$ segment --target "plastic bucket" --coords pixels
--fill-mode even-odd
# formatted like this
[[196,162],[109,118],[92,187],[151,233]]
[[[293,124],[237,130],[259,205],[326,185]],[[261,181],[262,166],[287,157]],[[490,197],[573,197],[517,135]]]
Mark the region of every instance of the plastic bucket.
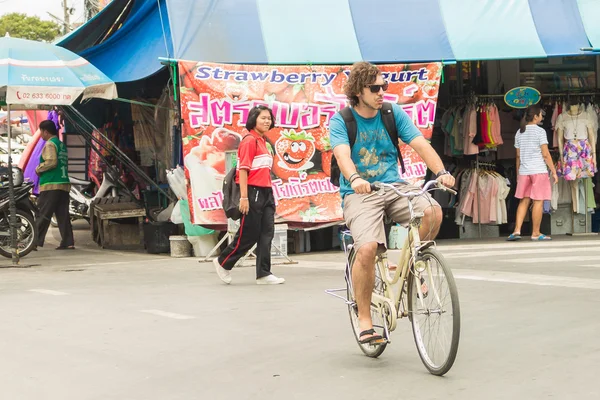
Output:
[[188,240],[186,236],[169,236],[170,246],[170,251],[171,257],[179,258],[186,257],[191,257],[192,246]]
[[170,249],[170,245],[169,236],[177,234],[177,226],[170,222],[150,222],[143,225],[144,235],[144,242],[147,252],[151,254],[169,253]]

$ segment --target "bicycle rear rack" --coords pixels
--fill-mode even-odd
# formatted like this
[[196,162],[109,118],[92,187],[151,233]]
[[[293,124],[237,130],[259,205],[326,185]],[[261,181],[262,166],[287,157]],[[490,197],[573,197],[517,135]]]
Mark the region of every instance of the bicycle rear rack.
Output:
[[[345,279],[347,284],[349,283],[348,278],[349,280],[348,272],[349,274],[348,264],[348,260],[350,252],[354,244],[348,242],[352,239],[351,234],[349,230],[345,230],[341,232],[342,236],[342,246],[344,250],[346,262],[345,275]],[[346,292],[348,288],[344,288],[336,289],[329,289],[325,290],[325,293],[339,299],[343,300],[345,304],[350,305],[355,305],[355,301],[350,301],[347,296],[341,296],[336,293],[341,292]]]
[[347,298],[347,296],[341,296],[335,293],[340,292],[346,292],[348,288],[341,288],[339,289],[329,289],[325,290],[325,293],[339,299],[343,300],[347,305],[354,305],[355,303]]

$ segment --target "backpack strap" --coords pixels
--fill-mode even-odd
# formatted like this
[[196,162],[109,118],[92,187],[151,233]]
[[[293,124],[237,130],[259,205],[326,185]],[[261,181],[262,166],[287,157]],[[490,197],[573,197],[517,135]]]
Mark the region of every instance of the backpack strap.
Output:
[[346,126],[350,146],[351,150],[356,140],[357,132],[357,124],[351,109],[350,107],[346,107],[340,110],[341,117],[342,116]]
[[401,168],[403,174],[405,173],[405,169],[403,157],[400,151],[398,137],[397,127],[393,111],[392,104],[384,101],[381,111],[382,121],[389,136],[392,142],[396,148]]
[[[405,167],[403,158],[399,147],[397,127],[393,111],[392,104],[385,101],[382,106],[381,113],[383,123],[393,144],[397,150],[398,160],[399,158],[402,173],[405,174]],[[351,150],[356,140],[357,134],[357,124],[351,109],[348,106],[340,110],[340,113],[345,123]]]

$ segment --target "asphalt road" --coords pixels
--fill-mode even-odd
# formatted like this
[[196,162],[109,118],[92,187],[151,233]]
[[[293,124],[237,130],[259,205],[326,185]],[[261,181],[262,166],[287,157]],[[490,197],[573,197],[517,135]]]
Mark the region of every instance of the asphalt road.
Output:
[[40,266],[21,269],[0,269],[0,398],[9,400],[58,399],[98,400],[254,399],[547,399],[600,398],[600,390],[596,382],[600,361],[598,309],[600,289],[600,239],[562,238],[551,243],[487,241],[477,242],[442,242],[439,246],[453,268],[459,288],[462,317],[461,341],[457,360],[452,370],[443,378],[429,375],[418,357],[408,322],[402,320],[385,352],[378,360],[364,357],[353,339],[345,304],[325,294],[324,289],[343,287],[343,256],[341,252],[293,256],[299,264],[274,266],[274,272],[288,279],[285,285],[273,287],[256,286],[253,267],[235,269],[231,287],[221,284],[211,266],[192,259],[175,259],[132,252],[101,251],[79,239],[77,251],[55,252],[50,236],[48,246],[23,260]]

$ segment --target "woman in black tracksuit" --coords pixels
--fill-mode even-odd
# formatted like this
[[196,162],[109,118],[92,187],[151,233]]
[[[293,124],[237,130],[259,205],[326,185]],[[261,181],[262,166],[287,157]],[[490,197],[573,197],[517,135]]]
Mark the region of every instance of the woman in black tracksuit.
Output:
[[282,284],[286,280],[277,277],[271,273],[271,245],[274,235],[275,202],[272,189],[271,170],[273,163],[273,157],[267,146],[265,134],[274,127],[274,118],[271,110],[264,106],[255,106],[249,113],[246,127],[249,132],[242,140],[238,149],[238,160],[236,180],[240,187],[240,203],[239,207],[242,214],[240,221],[240,227],[233,240],[220,256],[213,260],[219,278],[226,284],[230,284],[232,280],[230,272],[236,263],[256,244],[256,284]]

